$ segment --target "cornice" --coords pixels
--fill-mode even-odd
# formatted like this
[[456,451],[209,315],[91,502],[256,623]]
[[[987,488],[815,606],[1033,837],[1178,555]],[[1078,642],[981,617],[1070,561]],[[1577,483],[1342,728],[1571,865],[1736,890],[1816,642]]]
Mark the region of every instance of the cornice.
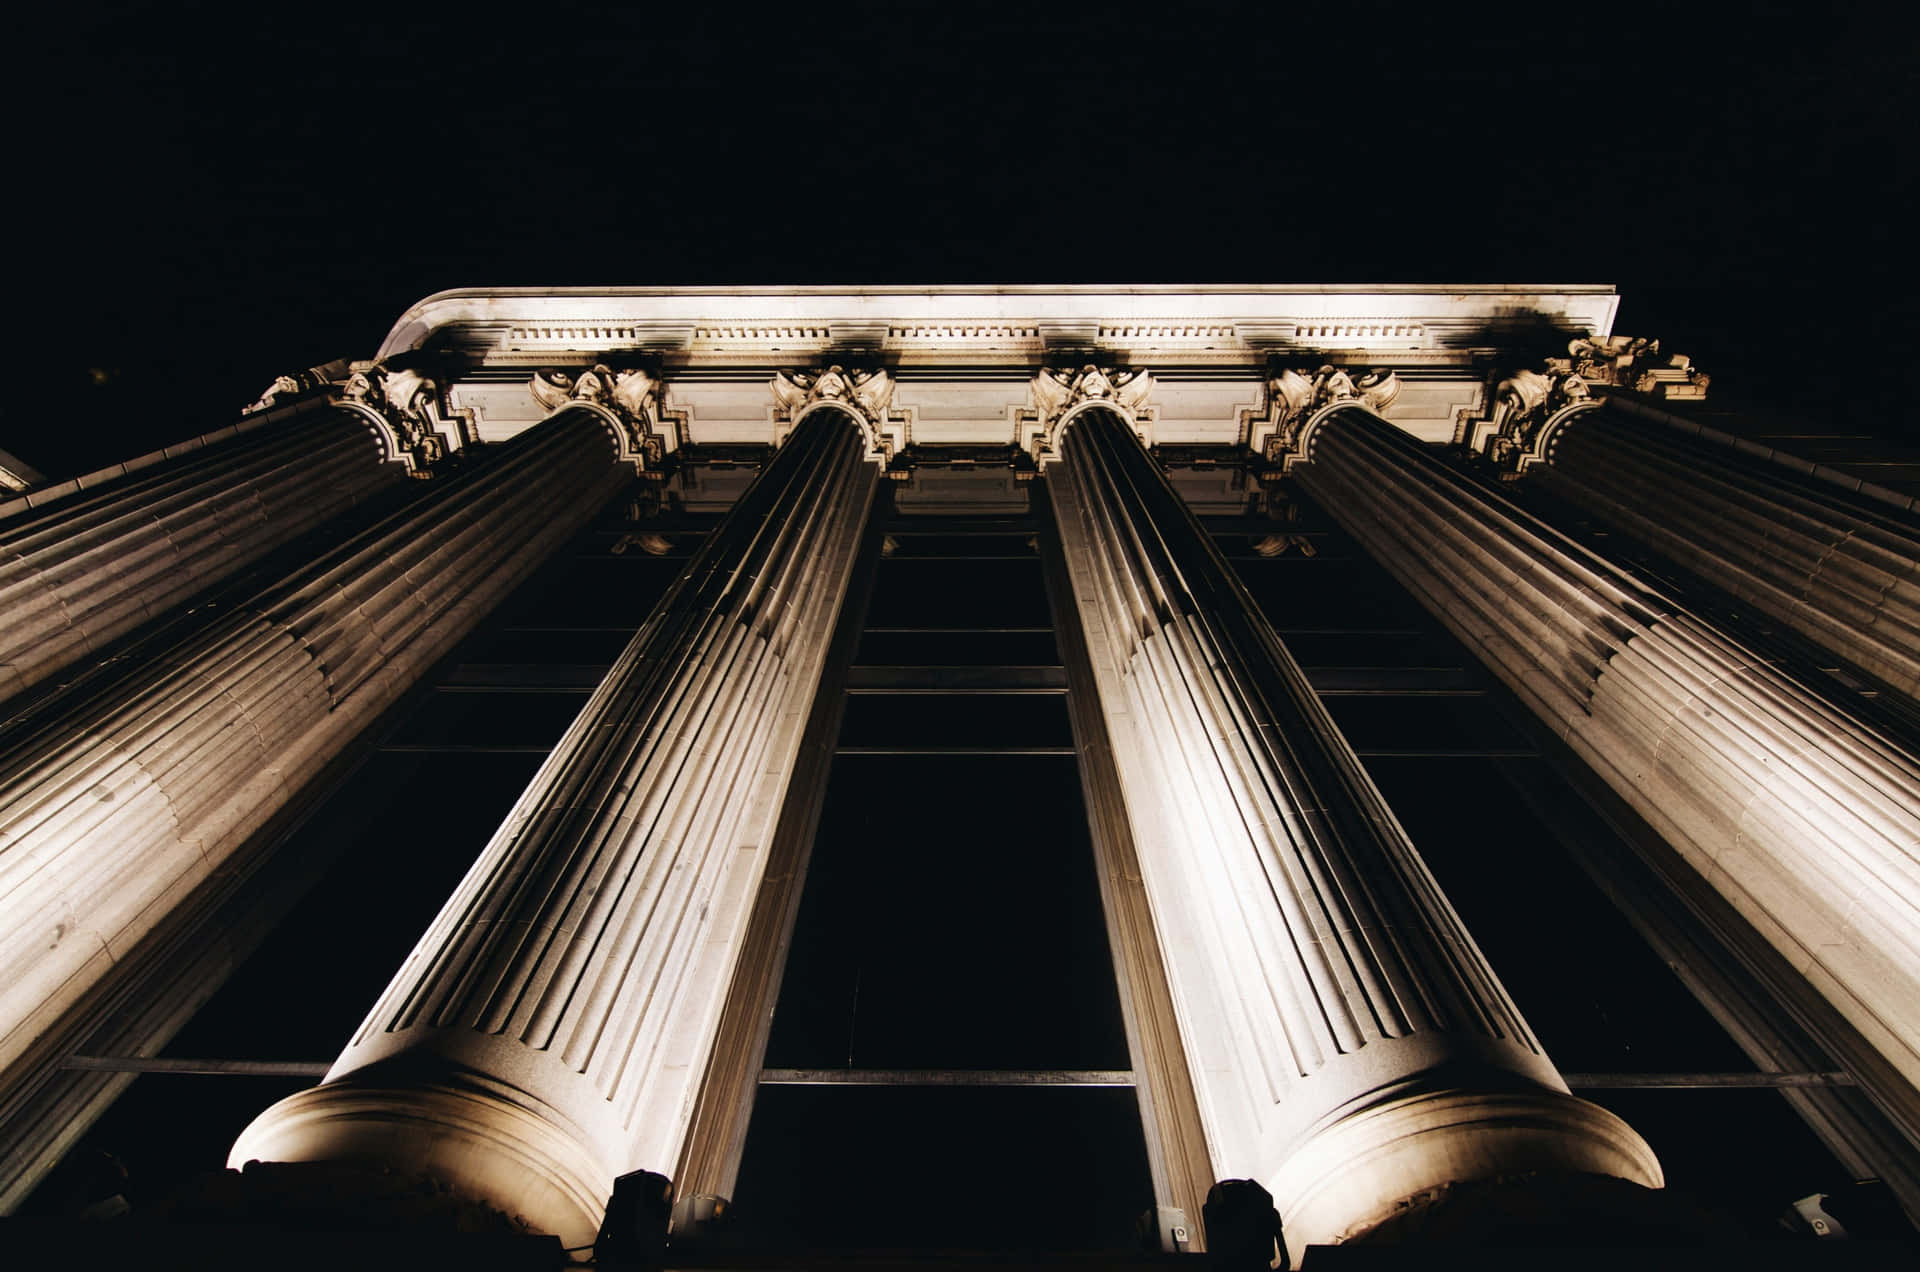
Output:
[[1062,351],[1109,351],[1138,362],[1147,353],[1205,361],[1262,359],[1277,351],[1310,350],[1466,354],[1496,342],[1500,327],[1544,319],[1597,336],[1609,335],[1619,299],[1611,285],[1386,285],[1049,286],[656,288],[462,288],[431,295],[405,311],[380,348],[381,358],[429,344],[457,347],[483,361],[549,358],[611,350],[653,351],[697,362],[760,358],[789,362],[838,350],[857,349],[904,358],[991,358],[1039,363]]

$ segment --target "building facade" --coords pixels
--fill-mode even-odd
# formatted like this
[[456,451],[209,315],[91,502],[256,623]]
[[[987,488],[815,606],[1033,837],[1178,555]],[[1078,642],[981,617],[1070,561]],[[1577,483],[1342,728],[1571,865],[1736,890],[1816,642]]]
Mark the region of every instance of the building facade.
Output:
[[[1685,357],[1615,333],[1608,287],[475,289],[422,300],[369,357],[283,376],[230,428],[2,504],[0,935],[0,1197],[49,1214],[83,1153],[142,1135],[134,1109],[169,1082],[215,1083],[237,1183],[178,1185],[202,1202],[324,1177],[334,1210],[379,1209],[395,1176],[573,1249],[671,1231],[672,1250],[1118,1246],[1177,1252],[1271,1238],[1237,1179],[1265,1189],[1295,1261],[1312,1245],[1470,1241],[1525,1222],[1542,1242],[1704,1240],[1780,1211],[1804,1233],[1883,1235],[1920,1210],[1920,580],[1920,519],[1912,493],[1704,413],[1708,378]],[[1043,1212],[1050,1194],[1077,1218],[957,1216],[1001,1196]]]

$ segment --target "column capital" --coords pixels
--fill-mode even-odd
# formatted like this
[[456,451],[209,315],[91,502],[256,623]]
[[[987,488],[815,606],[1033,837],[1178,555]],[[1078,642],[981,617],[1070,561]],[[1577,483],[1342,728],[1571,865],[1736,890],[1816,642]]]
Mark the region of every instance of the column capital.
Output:
[[531,396],[550,412],[581,404],[595,409],[612,430],[620,448],[620,459],[642,472],[658,467],[669,453],[676,451],[682,438],[685,413],[668,411],[664,404],[666,386],[656,369],[638,366],[615,367],[600,362],[576,374],[560,368],[545,368],[536,372],[527,385]]
[[1029,383],[1029,406],[1016,411],[1022,448],[1043,464],[1058,458],[1060,438],[1067,422],[1080,412],[1096,405],[1111,410],[1125,420],[1146,446],[1153,445],[1152,430],[1158,409],[1148,403],[1156,386],[1152,376],[1144,370],[1088,362],[1076,368],[1069,365],[1042,368]]
[[1257,415],[1247,414],[1244,425],[1248,447],[1266,460],[1288,469],[1303,456],[1312,426],[1324,410],[1337,405],[1362,405],[1383,415],[1398,397],[1402,386],[1394,370],[1374,368],[1356,372],[1326,363],[1309,372],[1276,360],[1269,364],[1264,409]]
[[[440,382],[419,369],[382,361],[355,361],[348,364],[348,375],[334,390],[338,404],[360,410],[376,427],[391,459],[404,463],[410,475],[423,476],[451,452],[464,449],[474,441],[472,411],[448,409]],[[282,385],[278,380],[266,395],[273,398]]]
[[1464,440],[1470,449],[1480,451],[1510,475],[1519,475],[1546,458],[1561,426],[1578,413],[1599,405],[1608,390],[1629,390],[1663,400],[1704,400],[1710,378],[1693,366],[1688,356],[1663,354],[1658,340],[1623,336],[1581,337],[1569,340],[1567,356],[1545,358],[1536,366],[1516,370],[1496,384],[1487,417],[1472,423]]
[[889,460],[910,443],[912,412],[891,407],[896,382],[884,367],[828,364],[805,370],[775,371],[769,386],[776,402],[771,416],[776,425],[776,444],[782,443],[804,417],[822,407],[837,407],[854,417],[867,438],[869,459]]
[[1490,416],[1468,441],[1470,446],[1484,449],[1485,456],[1509,474],[1519,475],[1544,458],[1557,431],[1572,416],[1600,405],[1584,376],[1572,370],[1569,359],[1548,359],[1543,370],[1521,369],[1496,384]]

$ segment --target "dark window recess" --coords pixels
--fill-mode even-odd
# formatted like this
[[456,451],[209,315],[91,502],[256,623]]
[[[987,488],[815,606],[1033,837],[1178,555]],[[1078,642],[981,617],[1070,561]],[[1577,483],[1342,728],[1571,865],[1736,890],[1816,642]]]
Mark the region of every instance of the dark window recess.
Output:
[[1334,667],[1454,667],[1475,665],[1447,635],[1427,627],[1403,633],[1321,633],[1310,631],[1282,630],[1282,641],[1297,662],[1305,668]]
[[792,1250],[936,1248],[1006,1251],[1023,1250],[1136,1251],[1134,1222],[1153,1202],[1135,1096],[1129,1089],[918,1089],[827,1087],[762,1087],[757,1098],[731,1214],[747,1241]]
[[1289,562],[1300,561],[1322,562],[1349,559],[1360,551],[1349,539],[1337,533],[1276,522],[1261,531],[1243,534],[1223,534],[1216,537],[1217,547],[1238,565],[1243,557],[1256,565],[1267,559]]
[[[1368,770],[1554,1061],[1562,1070],[1580,1072],[1746,1072],[1754,1066],[1633,930],[1615,907],[1558,848],[1554,833],[1531,813],[1502,775],[1504,765],[1523,766],[1541,781],[1559,782],[1540,760],[1426,759],[1369,759]],[[1471,817],[1460,816],[1463,800],[1473,809]]]
[[637,552],[616,558],[576,557],[559,562],[545,571],[515,598],[515,624],[519,626],[560,625],[618,625],[636,629],[688,562],[681,559],[651,557]]
[[1004,626],[1048,627],[1050,620],[1037,557],[1029,560],[885,559],[881,563],[867,622],[872,627],[911,626],[991,627]]
[[587,701],[579,692],[501,694],[443,693],[429,697],[387,740],[388,745],[471,746],[553,746]]
[[512,663],[610,666],[630,642],[633,632],[624,628],[605,630],[562,630],[566,625],[549,615],[513,616],[508,622],[527,626],[505,626],[480,637],[462,647],[463,660],[484,663]]
[[866,632],[861,639],[854,661],[858,666],[1057,666],[1060,658],[1051,630],[1016,632],[961,631],[931,632]]
[[850,695],[839,740],[842,747],[904,746],[915,747],[1061,746],[1073,744],[1071,727],[1064,695],[998,694],[978,695],[910,694]]
[[1357,750],[1532,749],[1525,737],[1486,699],[1407,696],[1332,696],[1323,701],[1339,728]]
[[1280,629],[1410,629],[1426,624],[1421,610],[1384,575],[1370,568],[1356,568],[1357,562],[1233,561],[1268,620]]
[[1074,759],[1070,757],[841,757],[835,762],[765,1063],[774,1068],[1125,1068],[1129,1065]]
[[996,556],[1036,557],[1036,549],[1033,534],[929,534],[896,530],[890,533],[891,546],[888,554],[889,558]]

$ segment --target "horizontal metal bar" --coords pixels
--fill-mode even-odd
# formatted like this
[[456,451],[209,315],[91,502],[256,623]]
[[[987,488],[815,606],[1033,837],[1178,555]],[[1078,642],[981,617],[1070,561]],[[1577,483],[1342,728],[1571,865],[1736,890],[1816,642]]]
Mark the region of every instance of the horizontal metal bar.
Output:
[[989,746],[967,747],[963,746],[893,747],[837,747],[834,754],[844,756],[1078,756],[1075,746]]
[[1372,697],[1477,698],[1487,696],[1484,689],[1468,689],[1397,687],[1384,686],[1376,688],[1347,688],[1317,689],[1318,696],[1325,698]]
[[990,665],[981,666],[949,665],[902,666],[868,665],[852,667],[847,676],[848,693],[1064,693],[1067,687],[1065,669],[1061,666],[1034,665],[1024,666]]
[[1303,668],[1310,684],[1320,696],[1375,696],[1385,694],[1401,694],[1431,696],[1484,696],[1484,687],[1476,683],[1471,672],[1464,667],[1428,666],[1404,667],[1362,666],[1313,666]]
[[933,1087],[977,1086],[1130,1087],[1135,1084],[1132,1070],[871,1070],[849,1069],[768,1069],[761,1070],[760,1083],[766,1085],[898,1086]]
[[508,632],[519,633],[569,634],[580,633],[601,633],[618,632],[631,635],[638,630],[638,624],[632,625],[571,626],[553,625],[516,625],[501,629]]
[[581,696],[590,695],[596,686],[572,684],[514,684],[448,683],[434,686],[434,691],[439,693],[497,695],[506,694],[567,694]]
[[897,518],[884,524],[883,531],[888,534],[918,536],[1004,536],[1038,533],[1039,527],[1036,521],[1005,518],[1000,519],[943,517],[939,514],[926,514],[924,519],[907,514],[912,520]]
[[259,1076],[321,1078],[331,1067],[331,1061],[258,1061],[223,1059],[186,1059],[139,1057],[69,1056],[62,1061],[60,1067],[69,1070],[121,1073],[156,1073],[210,1076]]
[[548,745],[427,743],[415,744],[393,743],[380,745],[376,750],[380,753],[403,754],[521,754],[544,755],[551,753],[557,743]]
[[591,663],[515,661],[511,662],[467,662],[456,665],[445,682],[436,687],[449,691],[471,691],[525,687],[543,690],[562,688],[592,689],[602,682],[612,663]]
[[[787,1068],[762,1070],[760,1082],[767,1085],[943,1086],[1039,1086],[1126,1087],[1135,1084],[1131,1070],[895,1070]],[[1855,1086],[1852,1075],[1840,1071],[1758,1073],[1564,1073],[1563,1078],[1572,1089],[1770,1089]],[[113,1073],[321,1078],[332,1068],[329,1061],[270,1061],[205,1058],[70,1056],[61,1061],[62,1069]]]
[[1462,747],[1458,748],[1356,748],[1356,753],[1360,758],[1417,759],[1483,758],[1494,759],[1530,759],[1539,757],[1539,752],[1532,748]]
[[606,551],[578,552],[561,559],[567,561],[591,560],[596,561],[623,561],[676,562],[684,564],[696,555],[698,545],[691,545],[684,549],[678,547],[668,553],[656,555],[636,545],[632,550],[619,553]]
[[976,625],[963,627],[943,626],[869,626],[863,630],[868,633],[881,634],[1027,634],[1052,633],[1054,628],[1050,626],[986,626]]
[[1722,1073],[1566,1073],[1561,1075],[1571,1089],[1600,1089],[1764,1089],[1853,1086],[1856,1080],[1846,1072],[1822,1072]]

